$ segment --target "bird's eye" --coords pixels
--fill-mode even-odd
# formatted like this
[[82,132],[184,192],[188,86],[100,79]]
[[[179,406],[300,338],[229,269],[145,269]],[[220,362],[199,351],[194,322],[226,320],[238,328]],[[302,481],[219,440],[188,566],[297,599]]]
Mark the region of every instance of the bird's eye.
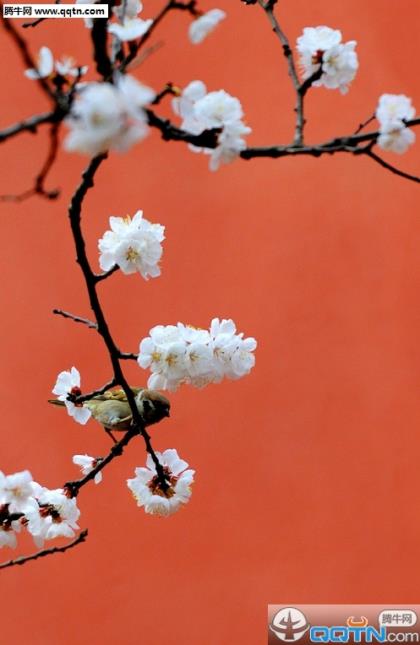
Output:
[[148,413],[149,412],[153,409],[153,406],[151,402],[147,399],[146,398],[143,402],[143,408],[144,412]]

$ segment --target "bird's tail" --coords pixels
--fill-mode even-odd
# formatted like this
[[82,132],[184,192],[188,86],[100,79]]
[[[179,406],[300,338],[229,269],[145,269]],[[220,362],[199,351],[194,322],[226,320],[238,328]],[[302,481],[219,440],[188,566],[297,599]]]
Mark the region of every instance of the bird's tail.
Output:
[[59,406],[65,406],[65,402],[57,399],[50,399],[49,398],[48,403]]

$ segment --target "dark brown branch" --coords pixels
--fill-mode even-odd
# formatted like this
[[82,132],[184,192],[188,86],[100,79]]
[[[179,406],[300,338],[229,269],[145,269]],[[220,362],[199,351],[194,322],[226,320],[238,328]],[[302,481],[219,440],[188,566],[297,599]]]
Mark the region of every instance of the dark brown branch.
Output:
[[370,149],[366,151],[366,155],[372,159],[377,163],[394,174],[414,182],[416,183],[420,183],[420,177],[407,173],[399,169],[385,161]]
[[360,123],[354,133],[356,135],[360,133],[363,129],[373,121],[376,117],[375,112],[374,114],[364,121]]
[[138,355],[134,353],[120,352],[119,353],[119,358],[123,360],[137,360],[138,356]]
[[55,118],[55,112],[47,112],[47,113],[36,115],[12,125],[0,131],[0,143],[22,132],[26,131],[35,134],[39,125],[53,122]]
[[54,163],[58,152],[58,134],[60,126],[60,121],[54,121],[50,127],[49,148],[47,157],[41,169],[37,175],[33,187],[17,195],[0,195],[0,201],[10,201],[21,202],[35,194],[50,200],[56,199],[60,193],[59,189],[55,189],[50,191],[45,189],[44,185],[46,178]]
[[81,403],[89,400],[95,397],[103,394],[110,389],[117,385],[115,378],[113,379],[100,388],[86,394],[78,396],[73,399],[69,395],[70,400],[74,400],[75,403]]
[[199,135],[195,135],[178,128],[169,121],[158,116],[151,110],[147,108],[146,112],[148,119],[149,126],[159,129],[164,140],[168,140],[181,141],[189,143],[199,147],[215,148],[218,144],[218,134],[222,131],[218,129],[206,130]]
[[131,430],[127,431],[121,440],[112,446],[110,451],[106,457],[99,460],[96,466],[86,475],[82,478],[78,480],[66,482],[63,487],[65,491],[67,489],[72,497],[77,496],[81,488],[94,479],[97,473],[104,469],[107,465],[117,457],[121,456],[125,447],[135,438],[139,436],[139,432],[134,426]]
[[95,175],[102,162],[106,159],[107,154],[101,154],[91,160],[88,166],[82,175],[82,180],[75,192],[69,205],[69,218],[76,250],[76,258],[84,277],[89,297],[91,308],[95,316],[98,332],[102,337],[107,348],[112,365],[116,383],[122,387],[126,396],[132,415],[132,430],[127,433],[131,439],[131,435],[140,434],[145,442],[146,448],[154,463],[159,481],[164,491],[168,488],[164,471],[151,444],[150,436],[146,430],[145,425],[137,407],[134,395],[122,371],[119,360],[119,351],[112,337],[97,294],[97,283],[88,259],[81,227],[81,212],[84,199],[88,191],[93,185]]
[[[108,41],[108,18],[98,18],[93,20],[93,23],[91,31],[91,37],[93,45],[93,55],[96,65],[97,72],[102,76],[104,80],[112,80],[113,67],[108,54],[108,49],[107,45]],[[107,0],[109,16],[110,18],[112,14],[112,8],[115,4],[114,0]]]
[[[27,22],[22,24],[22,27],[25,28],[31,27],[35,27],[39,24],[47,19],[48,18],[40,18],[31,22]],[[61,3],[61,0],[55,0],[55,3],[56,5]]]
[[59,315],[65,318],[73,320],[75,322],[83,324],[92,329],[97,329],[97,324],[90,320],[73,314],[60,309],[53,309],[53,314]]
[[10,567],[24,564],[29,561],[34,560],[51,555],[57,553],[63,553],[79,544],[83,543],[86,539],[88,534],[88,530],[84,529],[73,541],[63,546],[59,547],[54,547],[46,549],[41,550],[31,555],[27,556],[22,556],[12,560],[0,564],[0,569],[4,569]]
[[99,282],[106,279],[114,273],[119,270],[119,266],[117,265],[116,265],[112,267],[112,268],[105,272],[98,274],[94,274],[94,278],[96,282]]

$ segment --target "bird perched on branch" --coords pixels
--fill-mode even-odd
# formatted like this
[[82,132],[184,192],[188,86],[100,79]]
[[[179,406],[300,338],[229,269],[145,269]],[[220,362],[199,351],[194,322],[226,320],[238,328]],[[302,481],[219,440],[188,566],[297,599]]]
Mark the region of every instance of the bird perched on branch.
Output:
[[[83,402],[82,405],[90,410],[94,419],[104,426],[107,431],[126,431],[130,429],[132,418],[131,410],[125,393],[122,388],[112,388],[103,393]],[[139,413],[145,425],[148,426],[160,421],[165,417],[169,417],[170,407],[170,402],[165,396],[154,390],[137,387],[131,387]],[[50,399],[49,403],[60,406],[64,406],[66,402],[56,399]]]

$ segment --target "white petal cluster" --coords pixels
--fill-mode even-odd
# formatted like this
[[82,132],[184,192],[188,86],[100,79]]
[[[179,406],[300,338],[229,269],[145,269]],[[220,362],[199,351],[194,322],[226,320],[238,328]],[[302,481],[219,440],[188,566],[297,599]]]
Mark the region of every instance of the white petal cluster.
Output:
[[201,15],[190,24],[189,31],[189,35],[190,41],[194,44],[198,44],[202,42],[217,26],[226,16],[226,14],[223,10],[215,8]]
[[52,391],[53,394],[57,395],[59,401],[64,401],[68,414],[75,419],[74,420],[83,425],[86,424],[91,416],[91,412],[81,404],[76,404],[69,400],[68,396],[73,395],[77,396],[81,394],[81,381],[79,371],[73,366],[70,371],[63,371],[59,373],[56,383]]
[[[97,458],[92,457],[88,455],[74,455],[72,459],[73,463],[79,466],[83,475],[85,476],[89,474],[98,464],[100,460]],[[98,484],[102,481],[103,477],[101,470],[95,475],[94,480],[95,484]]]
[[200,388],[212,383],[218,383],[225,377],[235,380],[249,374],[255,363],[254,351],[257,345],[255,338],[243,338],[243,333],[237,334],[233,320],[220,320],[216,318],[211,321],[210,330],[199,329],[181,324],[164,326],[160,325],[151,329],[148,337],[141,341],[138,358],[139,366],[152,372],[148,380],[148,388],[174,391],[183,383]]
[[42,546],[44,541],[58,537],[73,537],[75,529],[79,528],[77,522],[80,515],[75,498],[69,498],[62,489],[50,490],[33,481],[30,471],[23,471],[10,475],[5,475],[0,471],[0,546],[8,546],[14,548],[17,543],[16,534],[24,526],[32,536],[38,547]]
[[165,227],[159,224],[153,224],[143,217],[143,213],[140,209],[133,217],[110,217],[109,221],[110,229],[106,231],[98,243],[100,254],[99,262],[102,270],[107,271],[117,264],[123,273],[128,274],[139,272],[146,281],[150,277],[156,277],[160,275],[160,269],[158,265],[162,255],[162,244]]
[[175,449],[167,449],[162,453],[156,452],[156,456],[163,468],[168,487],[164,490],[158,477],[154,463],[149,454],[147,458],[146,467],[135,468],[135,478],[127,480],[127,484],[137,502],[138,507],[144,507],[145,512],[156,515],[165,516],[173,514],[189,501],[192,493],[191,488],[195,472],[194,470],[187,470],[189,464],[180,458]]
[[37,64],[35,69],[27,69],[24,73],[26,77],[32,80],[36,80],[42,78],[48,78],[53,75],[54,70],[63,77],[70,76],[76,77],[84,75],[88,71],[88,66],[78,68],[74,59],[70,57],[65,56],[60,60],[55,61],[52,53],[49,48],[44,46],[40,48],[37,58]]
[[402,95],[384,94],[380,97],[378,106],[376,110],[376,118],[378,119],[380,127],[380,134],[377,140],[378,145],[383,149],[395,152],[400,154],[405,152],[409,146],[413,144],[416,138],[415,132],[407,127],[405,122],[414,118],[415,114],[415,110],[409,97]]
[[112,23],[108,25],[108,31],[115,36],[122,42],[131,41],[144,35],[149,29],[154,21],[150,19],[144,20],[138,17],[143,9],[142,3],[137,0],[126,0],[125,7],[123,2],[113,10],[115,15],[119,21],[118,23]]
[[32,535],[37,546],[42,547],[45,540],[53,539],[59,537],[74,537],[74,530],[79,528],[77,521],[80,515],[75,498],[69,498],[62,489],[49,490],[38,485],[39,490],[37,494],[37,499],[38,507],[31,510],[25,513],[25,525],[28,531]]
[[201,134],[204,130],[215,129],[222,130],[218,136],[218,146],[214,149],[189,146],[194,152],[201,152],[210,155],[209,168],[214,171],[218,169],[222,163],[229,163],[236,159],[242,150],[247,147],[243,137],[251,132],[250,128],[243,123],[243,111],[240,101],[223,90],[215,91],[207,93],[207,89],[203,81],[192,81],[182,92],[180,96],[173,99],[172,104],[173,110],[182,120],[181,129],[193,134]]
[[61,60],[57,60],[55,63],[55,68],[58,74],[65,77],[67,76],[71,76],[75,77],[84,75],[88,71],[88,66],[78,67],[75,60],[71,57],[67,56],[63,56]]
[[36,62],[36,68],[32,69],[28,69],[24,71],[26,77],[32,80],[36,80],[42,78],[47,78],[53,73],[54,69],[54,60],[53,55],[51,51],[48,47],[42,46],[39,51]]
[[349,85],[355,77],[358,67],[358,58],[355,51],[356,41],[349,41],[343,44],[341,31],[324,26],[313,27],[305,28],[302,35],[297,40],[297,49],[300,55],[300,62],[302,66],[304,80],[310,77],[322,67],[322,73],[321,78],[312,84],[316,86],[323,86],[330,89],[340,89],[341,93],[347,93]]
[[91,156],[95,156],[110,149],[116,150],[121,152],[126,151],[135,143],[145,138],[148,133],[147,117],[144,109],[155,97],[154,91],[128,75],[119,77],[114,84],[93,82],[87,83],[80,87],[70,113],[66,120],[70,130],[64,144],[66,149]]

